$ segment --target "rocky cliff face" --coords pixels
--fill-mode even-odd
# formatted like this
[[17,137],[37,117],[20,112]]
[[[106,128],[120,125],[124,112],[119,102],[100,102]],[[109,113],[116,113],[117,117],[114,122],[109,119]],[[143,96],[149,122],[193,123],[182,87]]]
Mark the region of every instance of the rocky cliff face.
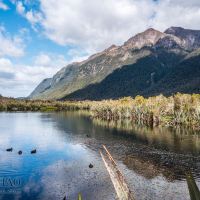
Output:
[[151,46],[155,45],[157,41],[161,38],[165,37],[165,34],[161,32],[151,28],[143,32],[138,34],[131,38],[126,42],[124,43],[123,48],[132,49],[139,49],[145,46]]
[[51,86],[52,78],[46,78],[48,79],[44,79],[34,90],[29,96],[29,98],[33,98],[33,97],[42,93],[46,91],[45,90],[49,89]]
[[[154,29],[150,28],[143,32],[136,35],[128,40],[121,46],[113,45],[101,52],[91,56],[86,60],[82,62],[73,63],[63,68],[58,72],[50,79],[46,79],[40,83],[38,87],[33,91],[29,97],[35,99],[35,98],[42,99],[59,99],[64,97],[78,90],[80,90],[92,84],[99,83],[105,79],[108,75],[112,74],[115,70],[120,68],[125,65],[130,65],[135,63],[139,60],[148,56],[152,55],[152,49],[154,53],[163,50],[167,52],[171,52],[179,57],[179,55],[184,56],[200,47],[200,31],[189,30],[177,27],[171,27],[163,33]],[[158,59],[161,59],[161,64],[164,56],[163,53],[163,57]],[[134,76],[141,76],[139,74]]]
[[181,39],[182,43],[182,45],[183,45],[185,49],[190,50],[190,51],[196,49],[200,47],[200,31],[198,30],[194,30],[186,29],[179,27],[172,27],[168,29],[164,32],[167,34],[173,35]]

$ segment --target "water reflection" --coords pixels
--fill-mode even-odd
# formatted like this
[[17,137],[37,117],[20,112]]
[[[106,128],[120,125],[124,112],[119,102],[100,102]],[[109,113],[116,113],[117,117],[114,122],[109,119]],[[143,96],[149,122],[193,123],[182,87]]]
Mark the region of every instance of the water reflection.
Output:
[[[97,120],[90,118],[86,112],[64,112],[62,113],[0,113],[0,177],[22,177],[23,183],[18,193],[0,193],[0,199],[8,200],[13,199],[62,199],[66,192],[69,199],[76,199],[78,192],[82,192],[84,199],[108,199],[110,200],[115,199],[115,194],[112,184],[99,155],[99,150],[104,143],[110,151],[115,159],[117,159],[121,169],[125,174],[132,189],[136,194],[137,200],[144,199],[189,199],[189,195],[184,173],[190,169],[194,175],[199,186],[198,180],[200,169],[199,163],[200,143],[199,133],[186,129],[181,129],[158,128],[152,129],[140,126],[133,125],[130,121],[109,121],[111,122]],[[36,155],[30,155],[30,150],[35,148],[38,150]],[[9,147],[14,147],[13,153],[4,150]],[[91,161],[94,165],[94,169],[89,169],[88,166]],[[22,150],[23,154],[21,156],[17,154],[18,150]],[[0,190],[5,189],[0,186]]]
[[[84,144],[91,149],[98,152],[102,144],[105,144],[111,151],[114,157],[115,158],[122,161],[128,168],[147,178],[150,177],[155,177],[161,173],[167,180],[185,180],[185,173],[191,170],[196,178],[200,177],[200,167],[199,165],[200,159],[199,155],[200,151],[200,136],[198,131],[194,131],[189,129],[179,128],[176,129],[164,127],[156,127],[153,129],[146,127],[133,124],[131,121],[104,121],[90,118],[85,112],[70,112],[66,113],[60,113],[53,116],[57,122],[57,126],[64,131],[73,133],[72,137],[76,135],[76,140]],[[151,169],[149,171],[142,171],[143,166],[147,166],[151,165]],[[86,138],[86,134],[90,134],[91,138]]]
[[[46,199],[62,199],[67,192],[68,199],[74,199],[80,191],[85,196],[94,200],[96,188],[103,194],[103,190],[111,199],[114,199],[114,191],[111,182],[108,182],[106,171],[103,170],[103,165],[100,160],[81,144],[78,142],[73,142],[74,139],[71,137],[70,124],[72,121],[67,119],[63,121],[69,125],[69,130],[60,129],[56,119],[57,115],[50,113],[0,113],[0,139],[1,143],[0,152],[0,199],[10,200],[15,199],[25,200]],[[23,184],[16,188],[11,185],[4,185],[2,181],[9,179],[14,180],[19,177]],[[90,162],[97,163],[97,167],[90,172],[88,166]],[[30,151],[35,148],[37,149],[37,154],[30,154]],[[5,148],[13,147],[13,152],[7,152]],[[24,154],[18,155],[18,150],[22,150]]]
[[140,142],[153,147],[158,148],[169,151],[169,150],[180,153],[191,153],[196,155],[200,155],[200,132],[196,130],[197,131],[194,130],[182,127],[173,128],[171,127],[156,127],[152,128],[140,125],[134,124],[129,120],[119,121],[105,121],[97,119],[93,119],[93,123],[97,125],[105,127],[111,129],[111,128],[118,131],[123,132],[123,134],[129,134],[129,136],[133,136],[133,139]]
[[185,174],[191,171],[195,178],[199,180],[200,174],[200,164],[199,166],[200,158],[200,132],[191,129],[187,129],[183,127],[172,128],[170,127],[156,127],[152,128],[135,124],[133,124],[130,120],[120,121],[104,121],[97,119],[93,119],[93,123],[106,129],[115,131],[125,137],[126,137],[129,142],[130,143],[126,143],[126,148],[124,157],[121,159],[126,166],[130,169],[134,171],[148,179],[154,178],[162,174],[166,179],[170,181],[177,180],[185,180],[186,178]]
[[93,137],[97,139],[115,140],[122,140],[126,141],[126,139],[136,143],[141,143],[159,149],[180,153],[184,153],[196,155],[200,154],[200,131],[182,127],[173,128],[171,127],[156,127],[152,128],[140,125],[133,124],[130,120],[116,121],[105,121],[98,119],[91,119],[87,111],[80,111],[78,112],[69,112],[61,113],[49,116],[51,118],[53,117],[54,121],[56,121],[56,125],[58,129],[68,132],[68,135],[71,134],[71,136],[78,135],[81,137],[85,137],[85,135],[89,134]]

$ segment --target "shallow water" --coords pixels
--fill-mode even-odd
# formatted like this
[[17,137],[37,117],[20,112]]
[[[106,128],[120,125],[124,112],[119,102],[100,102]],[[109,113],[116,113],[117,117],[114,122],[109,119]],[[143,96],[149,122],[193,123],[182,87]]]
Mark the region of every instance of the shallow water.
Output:
[[[187,184],[185,180],[185,172],[192,172],[199,187],[200,185],[200,133],[183,128],[176,129],[162,128],[156,128],[152,129],[134,125],[128,121],[124,122],[105,122],[98,120],[93,120],[82,112],[68,112],[64,113],[0,113],[0,199],[10,200],[11,199],[62,199],[66,193],[68,199],[77,199],[78,193],[81,193],[84,199],[110,200],[115,199],[116,195],[110,179],[99,154],[99,150],[104,143],[117,161],[121,170],[124,174],[137,200],[142,199],[181,199],[179,200],[189,199],[189,193],[187,189]],[[37,154],[30,154],[30,150],[37,148]],[[4,150],[9,147],[13,147],[13,152],[8,152]],[[90,163],[94,164],[92,170],[88,167]],[[23,151],[23,155],[17,155],[19,150]]]

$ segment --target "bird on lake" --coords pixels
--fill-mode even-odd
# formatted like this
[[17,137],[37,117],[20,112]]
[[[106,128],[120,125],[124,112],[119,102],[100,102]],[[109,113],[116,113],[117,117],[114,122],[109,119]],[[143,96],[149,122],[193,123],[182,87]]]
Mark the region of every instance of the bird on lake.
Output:
[[34,150],[31,150],[31,154],[35,154],[37,152],[35,148]]
[[89,167],[89,168],[93,168],[93,166],[90,162]]
[[11,152],[13,151],[13,148],[10,148],[6,149],[6,151]]
[[85,136],[88,138],[91,136],[88,134]]
[[18,154],[21,155],[22,153],[21,149],[19,152],[18,150]]

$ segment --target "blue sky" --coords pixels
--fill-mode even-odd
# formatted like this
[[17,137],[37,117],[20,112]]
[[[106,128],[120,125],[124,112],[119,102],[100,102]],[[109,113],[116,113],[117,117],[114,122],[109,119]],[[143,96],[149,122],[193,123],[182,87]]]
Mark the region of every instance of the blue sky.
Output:
[[7,96],[12,96],[16,97],[29,95],[32,91],[42,79],[53,76],[57,71],[71,62],[84,60],[90,55],[106,48],[113,44],[120,45],[130,37],[150,27],[163,31],[171,26],[181,26],[185,28],[200,29],[200,0],[192,0],[188,1],[184,0],[120,0],[41,0],[0,0],[0,94]]

